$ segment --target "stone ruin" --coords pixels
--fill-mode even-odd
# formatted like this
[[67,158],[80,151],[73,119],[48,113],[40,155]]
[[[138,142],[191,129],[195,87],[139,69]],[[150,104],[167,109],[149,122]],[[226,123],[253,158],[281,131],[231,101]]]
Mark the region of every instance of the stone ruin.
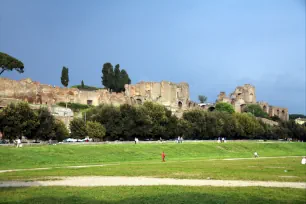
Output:
[[[24,101],[34,104],[43,105],[50,107],[60,102],[68,102],[92,105],[96,106],[100,104],[111,104],[117,106],[123,104],[137,105],[142,104],[146,101],[150,101],[158,103],[166,107],[179,117],[181,117],[184,111],[187,110],[197,108],[202,108],[210,111],[214,110],[215,104],[208,103],[198,104],[190,100],[189,89],[188,83],[174,83],[166,81],[156,82],[140,82],[136,84],[125,84],[125,92],[120,93],[110,92],[106,89],[101,89],[94,91],[90,91],[80,90],[76,88],[61,88],[57,86],[42,84],[35,82],[30,79],[25,79],[18,81],[5,78],[0,78],[0,108],[5,106],[11,102]],[[224,102],[232,104],[236,112],[242,112],[244,107],[248,104],[259,104],[265,112],[269,114],[269,116],[277,116],[283,120],[289,120],[288,108],[272,106],[265,102],[256,102],[256,96],[255,87],[249,84],[245,84],[244,86],[238,86],[233,93],[228,96],[223,92],[220,93],[216,102]],[[60,112],[64,110],[59,111],[59,117],[63,117]]]
[[220,94],[219,94],[216,102],[224,102],[229,103],[233,105],[236,112],[243,112],[243,110],[247,104],[258,104],[263,110],[265,112],[271,117],[276,116],[283,120],[289,120],[288,108],[280,107],[270,105],[266,102],[257,102],[256,99],[256,94],[255,87],[249,84],[245,84],[244,86],[239,86],[234,90],[235,91],[228,96],[227,96],[225,92],[220,92]]
[[125,85],[125,92],[120,93],[110,92],[106,89],[102,89],[94,91],[90,91],[80,90],[76,88],[61,88],[57,86],[53,86],[39,83],[40,82],[35,82],[30,79],[25,79],[18,81],[5,78],[0,78],[0,107],[4,107],[11,102],[18,101],[24,101],[33,104],[38,104],[50,106],[54,105],[60,102],[68,102],[92,105],[96,106],[100,104],[111,104],[117,106],[123,104],[135,105],[144,103],[146,101],[153,101],[165,106],[175,114],[180,116],[184,110],[197,106],[196,103],[190,101],[189,96],[189,85],[186,83],[178,83],[178,84],[166,81],[158,82],[142,82],[131,85]]

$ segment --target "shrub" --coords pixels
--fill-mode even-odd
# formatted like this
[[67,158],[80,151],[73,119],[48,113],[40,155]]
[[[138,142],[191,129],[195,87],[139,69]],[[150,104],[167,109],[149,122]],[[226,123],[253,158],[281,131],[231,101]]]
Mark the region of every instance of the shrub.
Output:
[[86,128],[87,134],[89,137],[97,139],[102,140],[105,135],[106,131],[105,127],[99,123],[97,122],[88,121],[86,124]]

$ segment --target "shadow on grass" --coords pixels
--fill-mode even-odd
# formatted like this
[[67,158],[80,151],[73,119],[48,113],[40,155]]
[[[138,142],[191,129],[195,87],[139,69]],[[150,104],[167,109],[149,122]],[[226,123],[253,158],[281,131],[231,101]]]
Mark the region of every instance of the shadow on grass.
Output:
[[[53,195],[55,196],[35,196],[35,193],[31,199],[28,195],[26,198],[19,197],[18,192],[11,198],[5,201],[0,199],[0,203],[13,204],[13,203],[26,204],[71,204],[69,203],[83,204],[87,203],[92,204],[147,204],[154,204],[152,203],[161,204],[192,204],[215,203],[272,203],[304,203],[304,201],[297,198],[290,200],[290,198],[285,199],[276,197],[270,198],[265,198],[257,196],[247,195],[248,194],[239,195],[239,192],[232,194],[227,194],[223,195],[211,193],[195,193],[189,192],[177,193],[173,194],[173,193],[162,192],[159,194],[144,196],[137,196],[125,195],[129,198],[121,198],[122,196],[120,193],[111,195],[103,195],[102,191],[100,195],[95,194],[91,199],[89,195],[82,195],[76,196],[69,193],[65,196],[61,195],[62,196]],[[3,192],[4,189],[0,189]]]

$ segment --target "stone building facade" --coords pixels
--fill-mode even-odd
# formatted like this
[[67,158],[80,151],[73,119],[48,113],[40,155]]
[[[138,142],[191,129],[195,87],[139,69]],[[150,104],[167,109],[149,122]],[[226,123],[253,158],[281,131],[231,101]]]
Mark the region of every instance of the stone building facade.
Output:
[[75,88],[60,88],[60,87],[42,84],[35,82],[30,79],[26,79],[18,81],[5,78],[0,78],[0,106],[5,107],[8,103],[16,101],[25,101],[34,104],[54,105],[59,102],[68,102],[86,104],[90,105],[109,104],[115,105],[128,104],[132,105],[144,103],[146,101],[151,101],[156,102],[165,106],[173,112],[179,115],[185,110],[192,107],[195,107],[195,103],[191,102],[189,98],[189,85],[186,83],[178,83],[178,84],[166,81],[158,82],[142,82],[131,85],[125,85],[125,92],[121,93],[110,92],[106,89],[102,89],[94,91],[86,91]]
[[[202,104],[198,104],[190,100],[189,89],[188,83],[174,83],[166,81],[156,82],[140,82],[136,84],[125,85],[125,92],[120,93],[110,92],[106,89],[102,89],[94,91],[86,91],[75,88],[62,88],[55,86],[48,85],[35,82],[30,79],[25,79],[18,81],[5,78],[0,78],[0,108],[5,106],[11,102],[20,101],[25,101],[34,104],[42,104],[50,106],[60,102],[68,102],[86,104],[95,106],[101,104],[111,104],[117,106],[123,104],[128,104],[133,105],[142,104],[146,101],[152,101],[165,106],[180,118],[183,112],[189,109],[200,108],[211,111],[214,110],[215,104],[206,103]],[[246,104],[259,104],[269,116],[277,116],[284,120],[289,120],[288,108],[272,106],[265,102],[256,102],[256,92],[255,87],[249,84],[245,84],[244,86],[238,86],[228,97],[224,91],[218,95],[217,102],[224,102],[231,103],[234,107],[236,112],[242,112]]]
[[246,105],[249,104],[257,104],[270,116],[278,116],[280,119],[285,120],[289,120],[288,108],[280,107],[270,105],[266,102],[257,102],[256,99],[256,91],[255,87],[249,84],[245,84],[244,86],[239,86],[234,90],[235,91],[228,96],[227,96],[225,92],[221,92],[218,96],[217,102],[223,102],[230,103],[233,105],[236,112],[242,112]]

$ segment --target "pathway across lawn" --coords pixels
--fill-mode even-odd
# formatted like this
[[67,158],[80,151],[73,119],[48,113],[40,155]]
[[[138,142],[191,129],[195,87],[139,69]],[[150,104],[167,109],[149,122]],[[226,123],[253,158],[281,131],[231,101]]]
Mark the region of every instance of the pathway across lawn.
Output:
[[80,186],[84,187],[101,186],[150,186],[163,185],[186,186],[210,186],[233,187],[248,187],[252,186],[269,187],[281,187],[306,189],[306,183],[302,182],[285,182],[263,181],[253,181],[231,180],[211,180],[189,179],[178,179],[160,178],[138,177],[120,177],[89,176],[85,177],[49,177],[54,180],[36,181],[10,181],[0,182],[0,187],[20,187],[43,186]]

